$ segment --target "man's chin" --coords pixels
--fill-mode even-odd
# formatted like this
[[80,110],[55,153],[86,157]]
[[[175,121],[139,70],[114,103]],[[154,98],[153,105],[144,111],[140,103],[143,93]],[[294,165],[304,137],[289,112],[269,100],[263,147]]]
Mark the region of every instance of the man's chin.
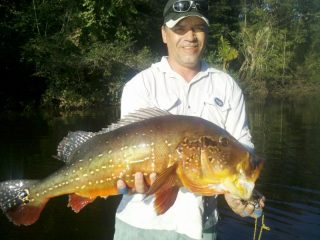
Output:
[[199,58],[191,59],[186,58],[182,60],[184,61],[182,62],[185,67],[191,68],[195,68],[199,67],[200,60]]

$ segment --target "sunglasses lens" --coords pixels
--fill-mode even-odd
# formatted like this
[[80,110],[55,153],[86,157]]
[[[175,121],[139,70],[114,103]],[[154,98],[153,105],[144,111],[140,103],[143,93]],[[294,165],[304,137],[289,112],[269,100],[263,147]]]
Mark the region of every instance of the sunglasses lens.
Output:
[[189,2],[191,1],[178,1],[180,2],[176,2],[173,4],[173,8],[175,12],[184,12],[189,11],[191,3]]
[[[176,12],[185,12],[190,11],[191,7],[197,7],[195,8],[199,11],[208,11],[208,2],[206,1],[199,1],[195,0],[195,1],[186,0],[184,1],[178,1],[173,4],[173,10]],[[195,4],[192,6],[190,5]]]

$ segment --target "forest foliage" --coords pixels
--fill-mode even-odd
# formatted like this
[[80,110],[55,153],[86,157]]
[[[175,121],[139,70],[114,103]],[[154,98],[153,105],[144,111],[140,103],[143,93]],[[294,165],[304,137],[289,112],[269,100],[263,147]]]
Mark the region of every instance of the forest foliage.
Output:
[[[139,71],[147,67],[166,53],[160,34],[160,28],[163,23],[162,12],[166,0],[25,0],[18,1],[2,0],[0,4],[0,49],[2,53],[0,57],[1,65],[0,72],[9,86],[0,91],[0,100],[9,106],[15,96],[22,103],[30,103],[63,108],[73,108],[86,107],[101,104],[118,104],[123,84]],[[206,60],[216,67],[231,73],[241,86],[246,94],[252,95],[283,94],[293,89],[300,92],[310,89],[314,89],[320,85],[320,0],[240,0],[209,0],[210,8],[209,12],[210,24],[208,44],[205,56]]]

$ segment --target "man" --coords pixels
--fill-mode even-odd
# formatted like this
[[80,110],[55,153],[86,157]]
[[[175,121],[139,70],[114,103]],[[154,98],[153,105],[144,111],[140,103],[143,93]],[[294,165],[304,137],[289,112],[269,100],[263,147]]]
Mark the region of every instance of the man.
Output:
[[[252,150],[251,138],[246,121],[244,100],[241,90],[230,76],[218,70],[209,67],[201,58],[206,44],[209,21],[207,17],[208,9],[208,1],[204,0],[191,1],[177,0],[169,0],[164,9],[164,24],[161,29],[163,42],[167,45],[168,57],[163,57],[161,61],[154,64],[149,68],[139,73],[124,86],[121,105],[121,116],[125,115],[141,108],[154,107],[169,111],[174,114],[198,116],[210,121],[225,129],[247,147]],[[191,193],[183,188],[179,191],[176,201],[172,207],[163,215],[157,216],[152,205],[144,200],[144,194],[147,189],[141,173],[136,173],[135,191],[141,194],[124,195],[116,213],[115,240],[141,239],[215,239],[214,226],[217,220],[216,201],[215,197],[203,204],[202,197]],[[246,206],[242,204],[240,200],[236,199],[229,195],[225,195],[225,199],[233,211],[242,216],[254,216],[254,207],[250,204]],[[118,188],[121,193],[126,189],[124,181],[118,180]],[[203,222],[204,205],[213,210],[205,212],[205,217]],[[259,203],[263,207],[263,198]],[[150,178],[155,179],[154,174]]]

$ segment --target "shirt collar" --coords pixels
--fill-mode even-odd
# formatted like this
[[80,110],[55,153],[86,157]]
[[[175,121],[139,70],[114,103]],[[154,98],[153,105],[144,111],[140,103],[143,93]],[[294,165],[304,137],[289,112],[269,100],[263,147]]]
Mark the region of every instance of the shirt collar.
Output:
[[[161,71],[165,73],[177,74],[171,67],[169,64],[167,56],[163,56],[160,62],[156,64],[156,67]],[[214,72],[217,72],[217,70],[209,66],[206,62],[202,60],[201,63],[201,69],[199,73],[197,74],[198,76],[200,72],[202,77],[203,74],[207,75],[206,74]]]

